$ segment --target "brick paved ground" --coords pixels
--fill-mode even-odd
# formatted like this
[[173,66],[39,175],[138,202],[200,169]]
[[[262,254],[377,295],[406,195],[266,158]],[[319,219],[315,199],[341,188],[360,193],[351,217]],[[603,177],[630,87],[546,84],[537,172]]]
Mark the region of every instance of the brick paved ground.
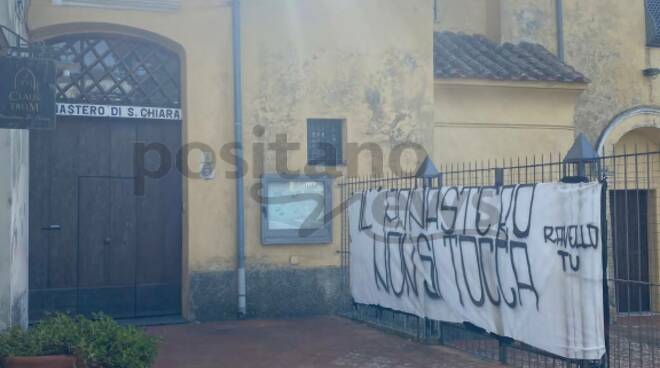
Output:
[[443,347],[422,345],[339,317],[320,317],[307,319],[268,321],[257,320],[151,327],[146,330],[151,334],[162,337],[159,356],[155,368],[240,368],[244,367],[265,368],[285,367],[289,368],[346,367],[374,368],[413,367],[446,368],[452,367],[469,368],[485,368],[504,367],[498,364],[479,360],[458,351]]

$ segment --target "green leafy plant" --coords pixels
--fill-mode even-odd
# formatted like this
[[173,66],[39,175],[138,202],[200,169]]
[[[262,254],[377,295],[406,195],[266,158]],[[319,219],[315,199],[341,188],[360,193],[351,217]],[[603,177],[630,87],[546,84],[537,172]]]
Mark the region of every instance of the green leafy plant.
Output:
[[79,319],[81,330],[81,338],[75,349],[76,355],[90,367],[115,368],[144,368],[150,366],[156,358],[158,338],[147,335],[142,331],[132,326],[121,326],[108,316],[95,316],[95,320]]
[[66,354],[72,353],[79,335],[77,323],[72,319],[63,315],[56,315],[38,323],[28,331],[24,331],[19,328],[12,328],[0,334],[0,357],[27,356],[36,356]]
[[44,319],[25,332],[17,327],[0,333],[0,358],[24,356],[65,355],[74,355],[89,368],[148,368],[156,358],[158,338],[148,335],[133,326],[121,326],[108,316],[100,315],[94,315],[92,319],[81,317],[72,318],[61,314]]

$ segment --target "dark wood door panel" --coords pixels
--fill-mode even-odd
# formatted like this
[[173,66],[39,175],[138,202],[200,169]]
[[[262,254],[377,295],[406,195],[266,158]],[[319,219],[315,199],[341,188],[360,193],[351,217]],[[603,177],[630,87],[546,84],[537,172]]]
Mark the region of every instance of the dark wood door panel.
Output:
[[78,266],[80,294],[79,308],[81,313],[90,313],[102,311],[114,317],[132,317],[135,313],[135,259],[136,255],[135,198],[133,194],[133,178],[95,177],[80,177],[79,182],[79,262]]
[[130,318],[135,317],[135,287],[132,285],[128,286],[111,286],[87,288],[82,287],[78,289],[79,298],[78,311],[79,314],[90,315],[97,313],[102,313],[110,316],[114,318]]
[[50,266],[48,288],[75,288],[77,284],[78,231],[77,214],[77,179],[71,176],[62,177],[51,177],[50,184],[50,219],[42,228],[43,233],[47,234],[49,247],[48,259]]
[[[134,150],[136,142],[159,143],[169,148],[173,163],[181,141],[180,123],[157,121],[90,121],[82,119],[59,120],[57,130],[31,133],[30,234],[30,320],[41,318],[47,312],[58,311],[87,314],[101,311],[117,318],[181,314],[181,239],[182,179],[174,167],[164,178],[147,180],[143,197],[134,194]],[[160,157],[147,156],[147,165],[160,166]],[[58,229],[46,229],[55,224]]]
[[137,239],[136,216],[136,197],[134,193],[134,178],[109,178],[110,186],[110,196],[109,200],[110,214],[110,242],[106,247],[105,266],[108,271],[105,284],[109,286],[121,286],[126,285],[135,286],[136,278],[136,243]]
[[54,312],[58,312],[73,315],[78,313],[78,288],[69,288],[61,289],[51,288],[49,289],[30,289],[29,294],[29,320],[32,322],[39,320]]
[[134,170],[134,147],[137,140],[137,128],[134,122],[115,122],[112,127],[109,138],[112,153],[110,157],[110,171],[109,175],[113,177],[132,177],[135,175]]
[[[138,197],[138,262],[137,285],[138,289],[143,291],[142,295],[163,296],[163,300],[170,300],[170,305],[162,305],[163,310],[180,310],[181,254],[181,221],[182,203],[181,196],[182,176],[173,166],[164,177],[155,179],[149,178],[145,179],[145,192],[143,196]],[[149,122],[138,127],[138,139],[146,143],[158,143],[164,145],[174,158],[177,153],[181,143],[180,127],[178,123]],[[146,159],[147,165],[156,165],[160,162],[154,157]],[[147,306],[146,298],[142,298],[146,310],[154,310]],[[170,296],[175,293],[179,293],[175,299]]]
[[56,312],[75,313],[77,305],[77,246],[76,175],[71,168],[75,166],[71,160],[75,140],[57,131],[31,131],[30,158],[30,247],[29,265],[30,303],[29,314],[30,320],[40,319],[46,312]]
[[78,268],[79,280],[78,284],[79,288],[100,287],[105,286],[106,278],[105,260],[106,252],[106,246],[109,246],[110,232],[110,213],[109,208],[110,184],[108,178],[98,177],[81,177],[79,181],[79,188],[78,205],[79,215],[78,250],[79,254]]
[[71,128],[76,131],[71,134],[77,134],[78,138],[77,150],[78,164],[77,172],[78,176],[110,176],[110,158],[112,153],[110,142],[110,123],[93,123],[80,121]]
[[163,284],[143,285],[138,285],[136,289],[136,317],[160,316],[173,315],[179,315],[181,312],[181,288],[180,283],[165,283]]
[[57,129],[46,132],[49,136],[49,153],[50,177],[59,177],[76,178],[78,174],[79,161],[83,161],[87,158],[84,156],[80,157],[78,151],[79,137],[78,133],[79,127],[83,122],[79,121],[67,121],[57,122]]

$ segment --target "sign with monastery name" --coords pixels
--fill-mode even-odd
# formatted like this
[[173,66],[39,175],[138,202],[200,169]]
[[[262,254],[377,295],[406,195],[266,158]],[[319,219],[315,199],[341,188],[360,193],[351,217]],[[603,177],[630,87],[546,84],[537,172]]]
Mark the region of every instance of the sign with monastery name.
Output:
[[0,128],[15,129],[51,129],[55,127],[55,66],[54,61],[45,59],[10,57],[0,57]]
[[578,184],[545,183],[496,187],[448,187],[429,189],[372,190],[355,194],[349,205],[351,294],[357,303],[379,306],[435,320],[457,323],[469,322],[499,336],[505,336],[560,356],[572,359],[599,360],[605,352],[604,327],[601,210],[602,185],[598,183]]
[[153,107],[129,106],[88,104],[80,103],[57,103],[56,111],[58,116],[75,116],[84,117],[107,118],[139,119],[162,120],[182,120],[182,114],[181,109],[177,108]]

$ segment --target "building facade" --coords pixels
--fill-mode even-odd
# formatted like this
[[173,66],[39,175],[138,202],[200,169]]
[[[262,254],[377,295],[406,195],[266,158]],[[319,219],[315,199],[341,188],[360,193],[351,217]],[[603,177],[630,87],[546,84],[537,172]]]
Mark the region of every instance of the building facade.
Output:
[[[626,1],[569,1],[555,0],[533,1],[528,0],[468,1],[437,0],[435,30],[450,30],[481,34],[496,42],[527,42],[540,44],[591,79],[578,98],[573,119],[575,131],[586,134],[601,156],[630,155],[627,160],[619,159],[619,165],[607,168],[611,177],[624,178],[628,166],[628,179],[610,183],[611,199],[615,192],[621,199],[631,196],[629,214],[618,214],[620,219],[628,217],[642,219],[642,236],[625,242],[623,250],[611,249],[630,265],[618,267],[611,263],[610,270],[624,270],[625,275],[609,275],[615,278],[626,279],[653,284],[660,280],[660,257],[657,213],[660,205],[657,187],[658,163],[633,154],[641,152],[658,152],[660,139],[658,85],[658,66],[660,54],[657,38],[660,21],[660,2],[652,0]],[[642,312],[660,310],[657,292],[643,289],[641,299],[651,299]],[[642,180],[632,180],[631,174],[641,175],[640,162],[649,167]],[[624,228],[612,230],[626,233],[630,231]],[[628,220],[620,222],[622,226],[628,224]],[[616,213],[616,205],[609,210]]]
[[[178,315],[191,320],[234,319],[239,311],[239,285],[246,281],[247,316],[273,317],[333,312],[340,304],[340,220],[329,215],[309,216],[315,202],[322,201],[324,210],[338,206],[339,192],[331,181],[340,176],[378,175],[413,171],[428,153],[437,164],[507,159],[516,156],[567,152],[577,132],[586,132],[594,143],[600,135],[604,146],[651,137],[644,130],[629,136],[625,126],[653,128],[653,82],[640,71],[651,66],[654,50],[645,47],[644,6],[612,5],[622,16],[611,25],[592,19],[602,12],[595,1],[567,2],[562,9],[564,27],[559,32],[556,1],[491,0],[358,0],[241,0],[239,17],[234,13],[236,2],[224,0],[160,0],[138,5],[134,1],[68,0],[31,0],[27,15],[28,36],[51,47],[58,63],[56,130],[30,132],[30,210],[29,269],[15,274],[29,274],[29,315],[33,320],[54,309],[84,313],[101,310],[116,317],[131,318]],[[244,160],[244,239],[237,230],[236,123],[242,123]],[[237,271],[237,243],[245,243],[246,280]],[[276,202],[281,195],[296,199],[293,204]],[[239,30],[241,53],[234,55]],[[240,89],[234,89],[235,76],[241,76]]]

